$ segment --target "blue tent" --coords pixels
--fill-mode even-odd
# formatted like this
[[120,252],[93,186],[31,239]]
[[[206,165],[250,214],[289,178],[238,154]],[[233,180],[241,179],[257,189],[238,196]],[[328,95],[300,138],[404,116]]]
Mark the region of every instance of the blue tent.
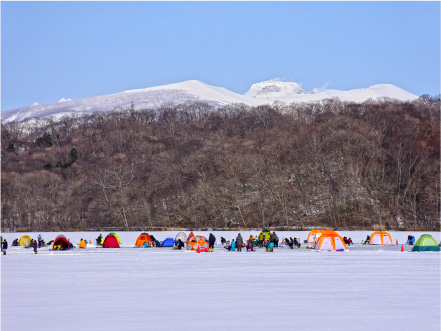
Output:
[[173,247],[173,246],[175,242],[176,241],[172,238],[166,238],[162,243],[162,247]]

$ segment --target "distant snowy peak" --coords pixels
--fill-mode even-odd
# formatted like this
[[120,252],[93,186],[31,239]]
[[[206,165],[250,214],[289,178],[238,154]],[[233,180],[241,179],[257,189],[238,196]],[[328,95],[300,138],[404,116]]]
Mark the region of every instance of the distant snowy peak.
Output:
[[65,102],[73,100],[71,99],[62,98],[57,102],[61,103],[59,102]]
[[269,99],[274,99],[283,98],[295,95],[307,93],[301,88],[301,84],[294,82],[286,82],[276,79],[272,80],[266,81],[254,84],[251,87],[245,94],[245,96],[254,98]]

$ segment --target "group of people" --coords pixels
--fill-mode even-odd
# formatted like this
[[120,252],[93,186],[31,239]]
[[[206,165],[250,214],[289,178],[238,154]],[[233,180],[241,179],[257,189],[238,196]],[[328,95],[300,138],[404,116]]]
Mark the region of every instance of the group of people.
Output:
[[239,233],[236,239],[232,239],[231,242],[226,240],[225,238],[221,237],[221,243],[224,247],[226,249],[229,251],[236,251],[241,252],[243,247],[246,247],[247,251],[254,251],[254,246],[253,242],[254,238],[253,236],[249,236],[251,237],[245,243],[240,233]]
[[294,240],[291,236],[288,240],[288,238],[285,238],[285,242],[292,250],[294,247],[294,246],[298,248],[300,248],[301,245],[298,239],[299,238],[294,238]]
[[258,236],[258,243],[259,247],[263,247],[263,246],[267,247],[270,243],[274,243],[274,247],[278,247],[279,239],[279,238],[275,232],[269,232],[268,238],[267,239],[263,232],[261,232]]
[[[221,237],[221,243],[227,251],[236,251],[241,252],[242,248],[246,248],[246,251],[249,252],[254,251],[255,243],[255,237],[251,235],[245,242],[243,238],[240,233],[239,233],[236,239],[232,239],[231,242],[226,240],[225,238]],[[273,240],[271,241],[263,238],[262,237],[260,241],[259,238],[257,244],[260,247],[265,247],[267,251],[272,252],[274,247],[278,247],[278,236],[276,240],[275,240],[273,235]]]
[[351,238],[346,238],[348,237],[344,236],[343,239],[346,245],[348,246],[353,245],[353,242]]

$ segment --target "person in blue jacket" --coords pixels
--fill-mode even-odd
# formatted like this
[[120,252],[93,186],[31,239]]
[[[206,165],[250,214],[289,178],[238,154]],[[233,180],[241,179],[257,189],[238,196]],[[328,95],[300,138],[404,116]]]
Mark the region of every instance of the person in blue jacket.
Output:
[[3,255],[6,255],[6,251],[8,247],[8,244],[5,238],[2,243],[1,250],[2,248]]
[[235,243],[234,239],[232,239],[230,251],[235,251],[236,247],[236,241]]
[[36,239],[33,243],[33,249],[36,255],[38,253],[37,250],[38,245]]
[[272,242],[271,241],[268,245],[266,250],[269,252],[273,252],[274,247],[274,243]]

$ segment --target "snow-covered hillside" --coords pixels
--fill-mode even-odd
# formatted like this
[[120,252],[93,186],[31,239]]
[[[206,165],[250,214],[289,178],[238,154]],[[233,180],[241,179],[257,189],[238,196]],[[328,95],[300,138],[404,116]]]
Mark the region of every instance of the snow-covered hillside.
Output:
[[53,116],[58,118],[66,115],[79,114],[90,114],[96,112],[107,112],[119,108],[129,108],[133,102],[135,109],[148,108],[157,108],[169,103],[181,103],[195,101],[205,102],[214,106],[220,106],[235,103],[242,103],[253,106],[268,104],[278,101],[286,103],[316,101],[331,98],[339,98],[343,101],[363,102],[371,98],[381,98],[385,97],[404,101],[416,99],[417,96],[390,84],[381,84],[362,89],[358,89],[346,91],[325,89],[311,92],[305,92],[299,83],[276,80],[267,81],[255,84],[243,95],[233,92],[221,87],[212,86],[196,80],[191,80],[178,83],[142,89],[130,90],[118,93],[73,100],[64,98],[56,103],[42,105],[35,103],[30,106],[1,112],[3,122],[22,121],[34,118],[39,118]]

